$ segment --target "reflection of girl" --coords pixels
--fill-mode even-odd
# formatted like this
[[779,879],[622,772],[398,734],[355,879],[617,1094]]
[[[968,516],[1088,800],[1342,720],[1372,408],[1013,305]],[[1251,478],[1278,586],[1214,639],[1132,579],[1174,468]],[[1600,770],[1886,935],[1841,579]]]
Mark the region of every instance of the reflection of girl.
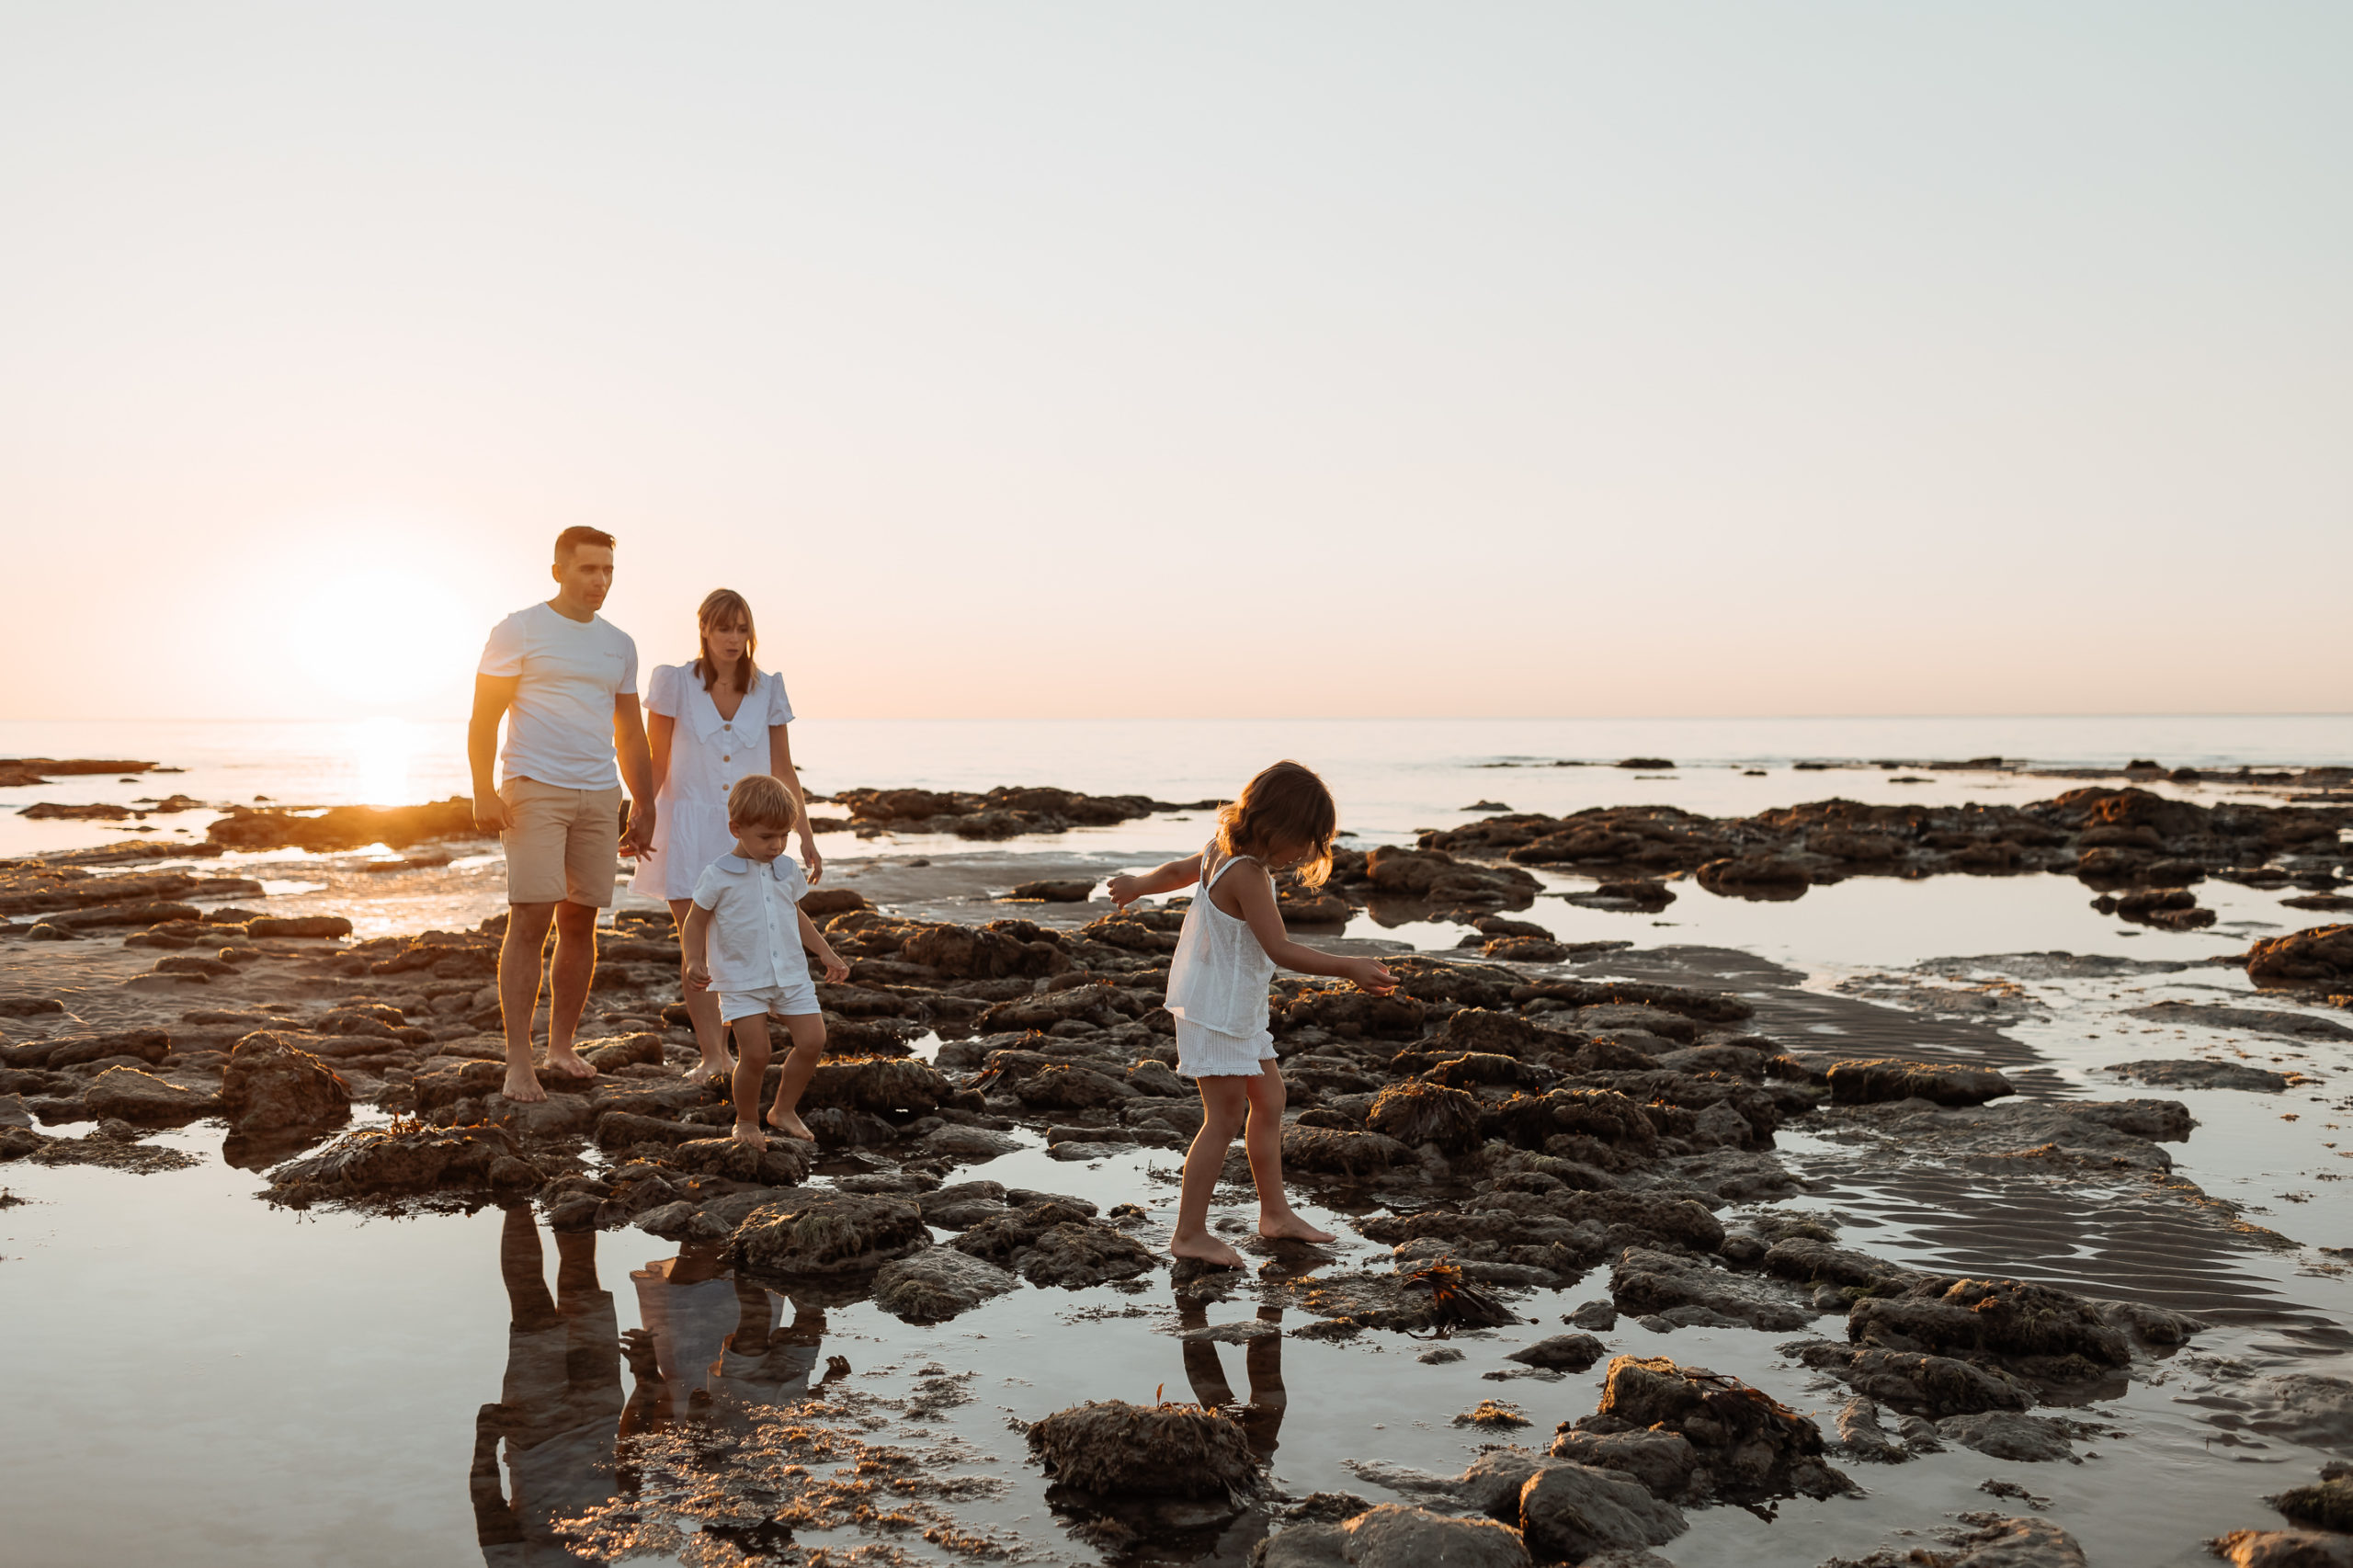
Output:
[[[783,780],[796,806],[802,857],[810,882],[820,881],[823,869],[789,747],[788,726],[794,715],[779,675],[756,669],[753,656],[756,642],[752,613],[744,596],[723,587],[710,594],[699,608],[699,655],[688,665],[656,666],[647,685],[648,734],[658,801],[651,858],[641,861],[631,890],[664,900],[682,927],[697,881],[709,866],[733,847],[725,806],[729,790],[741,778],[764,772]],[[706,1075],[731,1071],[717,997],[712,992],[684,989]]]
[[[782,1326],[784,1299],[773,1291],[723,1273],[714,1249],[688,1247],[676,1258],[654,1262],[631,1274],[665,1394],[652,1426],[689,1415],[749,1416],[764,1406],[785,1405],[807,1395],[825,1326],[823,1309],[796,1309],[792,1324]],[[848,1373],[847,1361],[833,1356],[819,1387]]]

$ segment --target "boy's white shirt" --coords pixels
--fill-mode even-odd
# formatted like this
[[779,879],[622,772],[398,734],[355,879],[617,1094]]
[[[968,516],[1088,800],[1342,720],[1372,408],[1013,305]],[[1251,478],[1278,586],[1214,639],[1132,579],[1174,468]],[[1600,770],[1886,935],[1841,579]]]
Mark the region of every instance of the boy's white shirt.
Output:
[[804,871],[790,857],[781,855],[765,865],[731,853],[718,858],[705,870],[693,893],[693,903],[712,913],[705,954],[713,989],[724,994],[796,983],[810,977],[806,955],[801,941],[797,903],[810,891]]

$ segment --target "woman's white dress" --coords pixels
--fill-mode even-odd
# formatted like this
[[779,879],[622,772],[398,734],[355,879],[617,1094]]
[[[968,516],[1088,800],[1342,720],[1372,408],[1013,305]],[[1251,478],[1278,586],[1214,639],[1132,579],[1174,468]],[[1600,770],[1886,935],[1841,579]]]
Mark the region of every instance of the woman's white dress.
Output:
[[713,860],[733,851],[733,837],[727,828],[725,802],[729,790],[743,777],[770,770],[769,728],[790,722],[794,718],[781,677],[773,671],[759,672],[731,721],[723,717],[690,665],[656,666],[648,682],[647,705],[652,712],[675,720],[667,770],[658,794],[653,857],[641,861],[631,884],[632,891],[667,902],[690,897],[700,876]]

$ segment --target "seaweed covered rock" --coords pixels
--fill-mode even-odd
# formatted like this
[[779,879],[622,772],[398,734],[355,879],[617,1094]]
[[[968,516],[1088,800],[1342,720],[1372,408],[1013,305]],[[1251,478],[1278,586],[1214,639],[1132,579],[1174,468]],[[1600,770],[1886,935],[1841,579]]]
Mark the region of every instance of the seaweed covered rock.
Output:
[[2293,1524],[2305,1528],[2353,1533],[2353,1477],[2340,1474],[2315,1483],[2297,1487],[2266,1498],[2266,1502]]
[[418,1195],[438,1190],[526,1189],[539,1185],[539,1173],[521,1158],[517,1140],[507,1130],[491,1126],[403,1131],[370,1130],[350,1133],[325,1148],[272,1170],[267,1196],[279,1202]]
[[1465,1091],[1419,1080],[1408,1080],[1381,1089],[1366,1115],[1369,1128],[1411,1147],[1431,1142],[1446,1153],[1462,1153],[1481,1142],[1482,1108],[1477,1098]]
[[2307,1530],[2279,1531],[2238,1530],[2209,1541],[2209,1551],[2234,1568],[2353,1568],[2353,1537]]
[[1850,1483],[1824,1460],[1824,1444],[1817,1424],[1738,1380],[1699,1368],[1685,1368],[1666,1359],[1620,1356],[1611,1362],[1598,1409],[1570,1429],[1608,1435],[1648,1428],[1678,1433],[1690,1442],[1699,1458],[1687,1489],[1689,1497],[1747,1501],[1796,1494],[1823,1498],[1853,1490]]
[[1531,1557],[1518,1532],[1493,1520],[1459,1518],[1408,1506],[1383,1504],[1336,1524],[1299,1524],[1267,1539],[1253,1560],[1254,1568],[1530,1568]]
[[924,1324],[943,1323],[996,1295],[1017,1289],[1019,1281],[1013,1274],[993,1264],[949,1247],[933,1246],[884,1265],[875,1277],[873,1300],[878,1307],[909,1323]]
[[2009,1081],[1995,1069],[1961,1063],[1876,1059],[1841,1061],[1829,1066],[1827,1077],[1834,1103],[1857,1104],[1919,1098],[1942,1106],[1975,1106],[2016,1092]]
[[1396,1165],[1416,1166],[1416,1159],[1410,1147],[1382,1133],[1310,1125],[1293,1121],[1284,1126],[1281,1142],[1283,1162],[1288,1170],[1356,1178],[1376,1176]]
[[322,1128],[347,1119],[350,1096],[344,1081],[314,1055],[295,1047],[277,1033],[258,1030],[239,1040],[232,1050],[222,1081],[222,1104],[232,1131],[249,1133]]
[[2015,1362],[2029,1375],[2069,1381],[2131,1365],[2131,1346],[2129,1335],[2107,1322],[2095,1303],[2064,1291],[2011,1279],[1984,1280],[1940,1277],[1925,1278],[1894,1297],[1866,1297],[1855,1302],[1848,1317],[1848,1337],[1856,1344],[1903,1351],[1995,1356]]
[[1095,1218],[1090,1209],[1041,1195],[1042,1199],[979,1221],[949,1244],[957,1251],[1015,1271],[1037,1285],[1077,1289],[1136,1276],[1156,1267],[1159,1256],[1127,1233]]
[[2353,924],[2341,924],[2310,928],[2282,937],[2257,941],[2249,949],[2245,961],[2247,973],[2257,984],[2329,984],[2353,981]]
[[906,1199],[879,1194],[834,1193],[770,1203],[754,1211],[738,1225],[729,1244],[733,1259],[745,1267],[782,1274],[825,1275],[863,1271],[930,1246],[932,1241],[916,1205]]
[[767,1187],[783,1187],[801,1185],[808,1174],[811,1145],[779,1136],[772,1136],[764,1149],[726,1137],[693,1139],[676,1144],[661,1161],[681,1171]]
[[1541,1369],[1579,1372],[1586,1369],[1606,1353],[1603,1344],[1590,1334],[1573,1333],[1549,1336],[1507,1355],[1506,1359]]
[[1630,1314],[1662,1317],[1674,1326],[1724,1326],[1739,1324],[1770,1332],[1805,1327],[1817,1314],[1809,1304],[1802,1304],[1787,1288],[1723,1267],[1704,1258],[1665,1253],[1651,1248],[1629,1247],[1612,1267],[1611,1291],[1617,1309]]
[[1139,1405],[1121,1401],[1090,1402],[1047,1415],[1029,1428],[1029,1445],[1059,1485],[1087,1493],[1211,1498],[1252,1489],[1257,1479],[1257,1465],[1240,1422],[1220,1410],[1176,1404]]
[[1547,1561],[1586,1562],[1605,1551],[1639,1550],[1673,1540],[1688,1528],[1679,1507],[1655,1496],[1637,1480],[1615,1471],[1570,1462],[1546,1465],[1527,1481],[1518,1497],[1518,1525],[1530,1552]]
[[[1959,1514],[1960,1523],[1971,1527],[1966,1532],[1947,1538],[1953,1550],[1933,1552],[1907,1547],[1888,1547],[1861,1559],[1833,1558],[1821,1568],[1911,1568],[1932,1562],[1938,1568],[2086,1568],[2086,1556],[2073,1537],[2054,1524],[2040,1518],[1999,1516],[1987,1511]],[[2290,1568],[2290,1564],[2278,1563],[2269,1568]]]
[[949,1099],[954,1089],[935,1065],[910,1057],[883,1055],[825,1059],[817,1067],[800,1103],[811,1108],[834,1108],[879,1114],[901,1112],[928,1113]]
[[1836,1377],[1861,1394],[1903,1412],[1933,1419],[1991,1411],[2024,1411],[2036,1403],[2035,1391],[2019,1377],[1954,1358],[1850,1346],[1822,1339],[1800,1346],[1794,1353],[1803,1364]]

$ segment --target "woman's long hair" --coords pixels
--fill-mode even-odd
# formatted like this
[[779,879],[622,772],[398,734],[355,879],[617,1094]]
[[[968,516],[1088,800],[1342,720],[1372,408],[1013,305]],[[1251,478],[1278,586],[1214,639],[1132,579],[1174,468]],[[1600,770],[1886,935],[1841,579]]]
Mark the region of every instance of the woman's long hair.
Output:
[[700,637],[699,656],[693,667],[707,692],[714,687],[720,673],[708,639],[712,630],[728,631],[740,627],[746,638],[744,653],[735,671],[734,687],[739,693],[746,691],[756,674],[753,656],[757,642],[753,615],[746,599],[733,589],[721,588],[711,591],[701,603],[697,613]]

